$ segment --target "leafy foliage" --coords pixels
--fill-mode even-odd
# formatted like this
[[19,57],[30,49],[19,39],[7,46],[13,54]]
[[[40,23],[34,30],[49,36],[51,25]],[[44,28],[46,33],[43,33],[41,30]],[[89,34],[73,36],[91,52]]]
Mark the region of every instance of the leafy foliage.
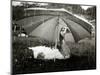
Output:
[[91,19],[96,19],[96,6],[92,6],[94,7],[88,8],[86,11],[88,16],[89,14],[91,17]]
[[12,9],[12,19],[14,20],[18,20],[24,17],[24,7],[22,6],[13,6]]

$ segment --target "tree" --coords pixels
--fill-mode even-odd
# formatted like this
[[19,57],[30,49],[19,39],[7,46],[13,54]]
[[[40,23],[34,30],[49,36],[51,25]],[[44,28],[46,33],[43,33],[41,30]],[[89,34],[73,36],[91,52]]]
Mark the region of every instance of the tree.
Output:
[[24,7],[22,6],[13,6],[12,9],[12,15],[13,13],[12,18],[13,20],[17,20],[23,18],[24,16]]
[[88,15],[92,18],[90,19],[96,19],[96,6],[92,6],[94,7],[89,8],[86,10],[87,14]]
[[72,10],[73,13],[78,14],[84,14],[85,12],[85,10],[80,7],[82,6],[78,5],[73,5]]

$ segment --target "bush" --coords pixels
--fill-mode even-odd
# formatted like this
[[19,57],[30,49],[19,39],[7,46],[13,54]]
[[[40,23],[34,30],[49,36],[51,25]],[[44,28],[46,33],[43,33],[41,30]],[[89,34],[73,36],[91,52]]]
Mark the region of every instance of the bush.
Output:
[[29,49],[28,50],[28,45],[25,43],[18,41],[19,42],[14,42],[13,45],[13,49],[12,47],[13,51],[12,49],[13,55],[13,65],[17,66],[15,65],[17,64],[21,64],[23,62],[27,61],[28,63],[28,59],[33,59],[34,58],[33,53],[33,51]]
[[[85,64],[86,65],[90,65],[94,67],[95,65],[96,67],[95,63],[96,65],[96,50],[95,45],[90,42],[88,42],[84,41],[86,42],[76,43],[69,43],[68,45],[71,51],[71,56],[77,56],[81,59],[79,60],[81,64],[82,63]],[[87,64],[84,63],[89,63]],[[75,59],[76,61],[76,58]]]

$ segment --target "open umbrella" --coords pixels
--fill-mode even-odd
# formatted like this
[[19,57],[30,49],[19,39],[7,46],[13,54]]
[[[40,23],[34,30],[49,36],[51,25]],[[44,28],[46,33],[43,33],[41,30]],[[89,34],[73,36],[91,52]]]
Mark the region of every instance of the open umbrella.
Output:
[[92,25],[83,19],[78,17],[78,16],[75,15],[64,9],[54,9],[38,8],[29,8],[25,9],[26,12],[25,13],[31,16],[20,20],[16,22],[18,25],[22,25],[20,26],[25,29],[26,33],[31,36],[35,36],[40,38],[43,39],[47,40],[51,42],[54,42],[55,44],[55,49],[57,46],[57,42],[59,42],[59,34],[61,30],[62,27],[66,27],[70,30],[69,31],[65,36],[65,43],[62,44],[62,48],[64,48],[59,51],[63,54],[64,57],[68,56],[66,57],[70,56],[70,50],[68,46],[67,47],[66,42],[78,42],[78,41],[87,37],[90,37],[91,35],[91,30],[93,26],[94,25]]
[[91,34],[92,25],[86,21],[80,18],[75,15],[74,15],[68,11],[64,9],[54,9],[38,8],[29,8],[25,9],[26,13],[33,15],[33,16],[19,20],[18,22],[17,20],[17,24],[22,25],[22,26],[26,31],[28,35],[35,36],[42,38],[51,42],[55,42],[57,39],[59,42],[59,33],[61,28],[65,26],[69,27],[70,32],[66,34],[66,41],[73,42],[77,42],[82,39],[90,36]]

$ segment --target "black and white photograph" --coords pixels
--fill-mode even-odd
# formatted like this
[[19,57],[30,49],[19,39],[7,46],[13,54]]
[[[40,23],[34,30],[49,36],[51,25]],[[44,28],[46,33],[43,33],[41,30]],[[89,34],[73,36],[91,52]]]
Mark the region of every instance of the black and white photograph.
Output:
[[96,69],[96,5],[75,4],[60,3],[46,2],[30,1],[24,0],[26,1],[16,0],[11,0],[11,67],[12,73],[13,75],[24,74],[44,73],[53,72],[75,71],[86,70],[91,70]]

